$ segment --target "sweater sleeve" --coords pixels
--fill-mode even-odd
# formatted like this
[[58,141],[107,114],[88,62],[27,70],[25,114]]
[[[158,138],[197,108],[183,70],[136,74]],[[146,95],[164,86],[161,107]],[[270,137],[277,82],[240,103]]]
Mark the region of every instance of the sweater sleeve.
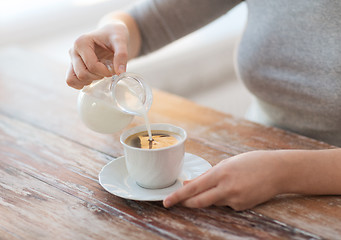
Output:
[[141,51],[139,55],[144,55],[160,48],[171,42],[176,40],[187,34],[194,31],[216,19],[241,2],[241,0],[142,0],[128,9],[128,13],[134,18],[138,25],[140,30],[142,41]]

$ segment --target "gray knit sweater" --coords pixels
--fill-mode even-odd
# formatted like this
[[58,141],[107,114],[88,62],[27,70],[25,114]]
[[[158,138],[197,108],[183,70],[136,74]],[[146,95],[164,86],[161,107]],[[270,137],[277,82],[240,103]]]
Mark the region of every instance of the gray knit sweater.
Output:
[[[237,63],[239,75],[247,87],[255,97],[246,117],[251,120],[267,125],[275,126],[336,145],[341,147],[341,0],[248,0],[248,22],[238,49]],[[141,31],[143,44],[141,54],[145,54],[161,47],[199,28],[227,12],[241,1],[234,0],[150,0],[141,2],[129,10],[130,14],[135,18]]]

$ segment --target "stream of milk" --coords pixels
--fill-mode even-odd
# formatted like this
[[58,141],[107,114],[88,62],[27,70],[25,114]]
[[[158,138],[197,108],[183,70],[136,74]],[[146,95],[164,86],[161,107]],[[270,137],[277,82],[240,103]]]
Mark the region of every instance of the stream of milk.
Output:
[[115,96],[118,104],[124,109],[132,113],[139,115],[143,117],[145,122],[149,137],[149,141],[153,141],[152,136],[150,125],[150,124],[147,113],[148,113],[148,110],[141,100],[142,96],[139,96],[143,93],[139,93],[135,88],[127,86],[125,83],[118,83],[116,87],[115,88]]

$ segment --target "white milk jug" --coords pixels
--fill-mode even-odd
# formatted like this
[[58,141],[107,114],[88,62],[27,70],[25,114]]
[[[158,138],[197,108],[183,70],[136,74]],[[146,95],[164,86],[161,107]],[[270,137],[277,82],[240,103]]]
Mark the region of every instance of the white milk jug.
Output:
[[152,103],[152,92],[148,85],[146,85],[141,76],[131,73],[123,73],[118,76],[116,75],[110,78],[104,78],[84,87],[80,92],[78,99],[78,111],[81,119],[87,127],[96,132],[108,134],[120,131],[130,123],[135,115],[139,115],[146,118],[147,113]]

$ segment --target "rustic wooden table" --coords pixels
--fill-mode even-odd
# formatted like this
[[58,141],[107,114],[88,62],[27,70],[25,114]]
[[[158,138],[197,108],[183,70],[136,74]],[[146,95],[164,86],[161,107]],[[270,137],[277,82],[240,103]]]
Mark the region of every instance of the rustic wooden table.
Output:
[[[160,202],[144,202],[122,199],[107,192],[99,185],[98,178],[99,171],[107,163],[123,154],[122,148],[118,140],[119,134],[103,135],[92,132],[81,123],[76,110],[77,91],[66,86],[64,79],[64,67],[50,60],[17,48],[10,48],[0,51],[0,223],[0,239],[244,239],[341,239],[341,196],[309,196],[287,195],[279,196],[266,203],[246,211],[236,212],[228,207],[211,207],[203,209],[190,209],[178,206],[166,210]],[[151,122],[166,122],[180,126],[187,130],[189,137],[186,146],[186,151],[200,156],[214,165],[223,159],[244,152],[257,149],[321,149],[332,147],[317,141],[274,128],[259,125],[197,105],[185,99],[163,92],[154,90],[154,101],[150,114]],[[132,125],[143,124],[142,119],[135,118]]]

